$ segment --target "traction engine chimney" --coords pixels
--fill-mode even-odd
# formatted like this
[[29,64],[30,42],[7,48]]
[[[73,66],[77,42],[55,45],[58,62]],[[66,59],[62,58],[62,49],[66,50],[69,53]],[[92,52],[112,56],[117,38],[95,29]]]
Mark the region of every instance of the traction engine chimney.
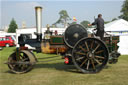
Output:
[[39,7],[35,7],[36,19],[36,26],[37,32],[36,33],[37,37],[37,41],[41,42],[42,38],[42,7],[38,6]]

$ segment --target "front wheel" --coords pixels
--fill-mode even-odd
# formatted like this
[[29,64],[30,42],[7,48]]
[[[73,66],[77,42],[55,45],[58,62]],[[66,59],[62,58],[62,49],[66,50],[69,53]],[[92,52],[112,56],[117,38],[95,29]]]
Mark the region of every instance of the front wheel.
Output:
[[83,73],[94,73],[98,72],[102,70],[106,64],[107,64],[109,55],[108,54],[108,50],[106,46],[101,40],[94,38],[84,38],[80,40],[79,40],[74,47],[72,53],[72,58],[73,62],[77,69],[78,69]]
[[9,56],[8,61],[8,66],[13,73],[19,73],[17,74],[24,73],[25,73],[31,70],[33,66],[36,61],[34,58],[34,56],[31,52],[24,50],[22,51],[20,51],[19,56],[20,57],[16,57],[16,52],[13,53]]

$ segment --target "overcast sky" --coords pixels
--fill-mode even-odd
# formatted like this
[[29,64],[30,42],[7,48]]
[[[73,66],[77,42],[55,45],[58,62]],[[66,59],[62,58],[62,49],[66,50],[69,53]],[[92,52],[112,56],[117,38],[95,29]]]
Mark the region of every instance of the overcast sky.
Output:
[[43,18],[42,23],[43,27],[47,26],[46,25],[46,24],[50,24],[50,25],[57,21],[59,17],[59,15],[58,13],[62,10],[67,10],[68,13],[71,18],[73,18],[74,15],[76,18],[78,23],[79,23],[84,20],[86,20],[92,22],[94,21],[94,16],[97,16],[100,12],[102,14],[105,21],[109,21],[113,19],[114,18],[116,18],[121,14],[120,11],[124,0],[2,0],[0,4],[0,20],[1,20],[0,24],[0,28],[5,27],[3,26],[8,26],[12,18],[14,18],[15,19],[17,23],[19,28],[20,28],[23,21],[25,21],[28,28],[29,27],[35,27],[35,11],[34,7],[37,6],[41,6],[43,7],[42,20]]

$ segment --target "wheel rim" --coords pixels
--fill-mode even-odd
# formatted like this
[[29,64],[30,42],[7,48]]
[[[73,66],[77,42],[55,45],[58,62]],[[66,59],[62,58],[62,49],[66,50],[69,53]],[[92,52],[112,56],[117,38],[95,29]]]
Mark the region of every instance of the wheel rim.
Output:
[[93,73],[98,72],[103,69],[103,67],[107,64],[108,58],[108,50],[106,46],[101,40],[94,38],[85,38],[83,39],[82,39],[76,43],[75,47],[73,48],[72,55],[73,55],[72,58],[75,65],[78,69],[84,73]]
[[14,53],[9,57],[8,62],[11,64],[8,64],[9,69],[10,68],[12,72],[17,73],[24,73],[30,71],[33,65],[31,64],[16,64],[14,63],[20,62],[27,63],[25,62],[30,62],[30,60],[27,54],[23,52],[20,52],[19,60],[17,61],[16,57],[16,53]]

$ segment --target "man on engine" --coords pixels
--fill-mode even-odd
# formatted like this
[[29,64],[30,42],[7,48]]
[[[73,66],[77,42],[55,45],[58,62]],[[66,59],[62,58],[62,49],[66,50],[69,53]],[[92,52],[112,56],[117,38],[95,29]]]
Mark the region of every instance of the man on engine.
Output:
[[88,26],[97,25],[96,31],[97,29],[96,36],[98,36],[102,39],[100,40],[103,40],[104,34],[104,21],[101,14],[98,14],[98,18],[96,19],[95,20],[92,24],[88,24]]

